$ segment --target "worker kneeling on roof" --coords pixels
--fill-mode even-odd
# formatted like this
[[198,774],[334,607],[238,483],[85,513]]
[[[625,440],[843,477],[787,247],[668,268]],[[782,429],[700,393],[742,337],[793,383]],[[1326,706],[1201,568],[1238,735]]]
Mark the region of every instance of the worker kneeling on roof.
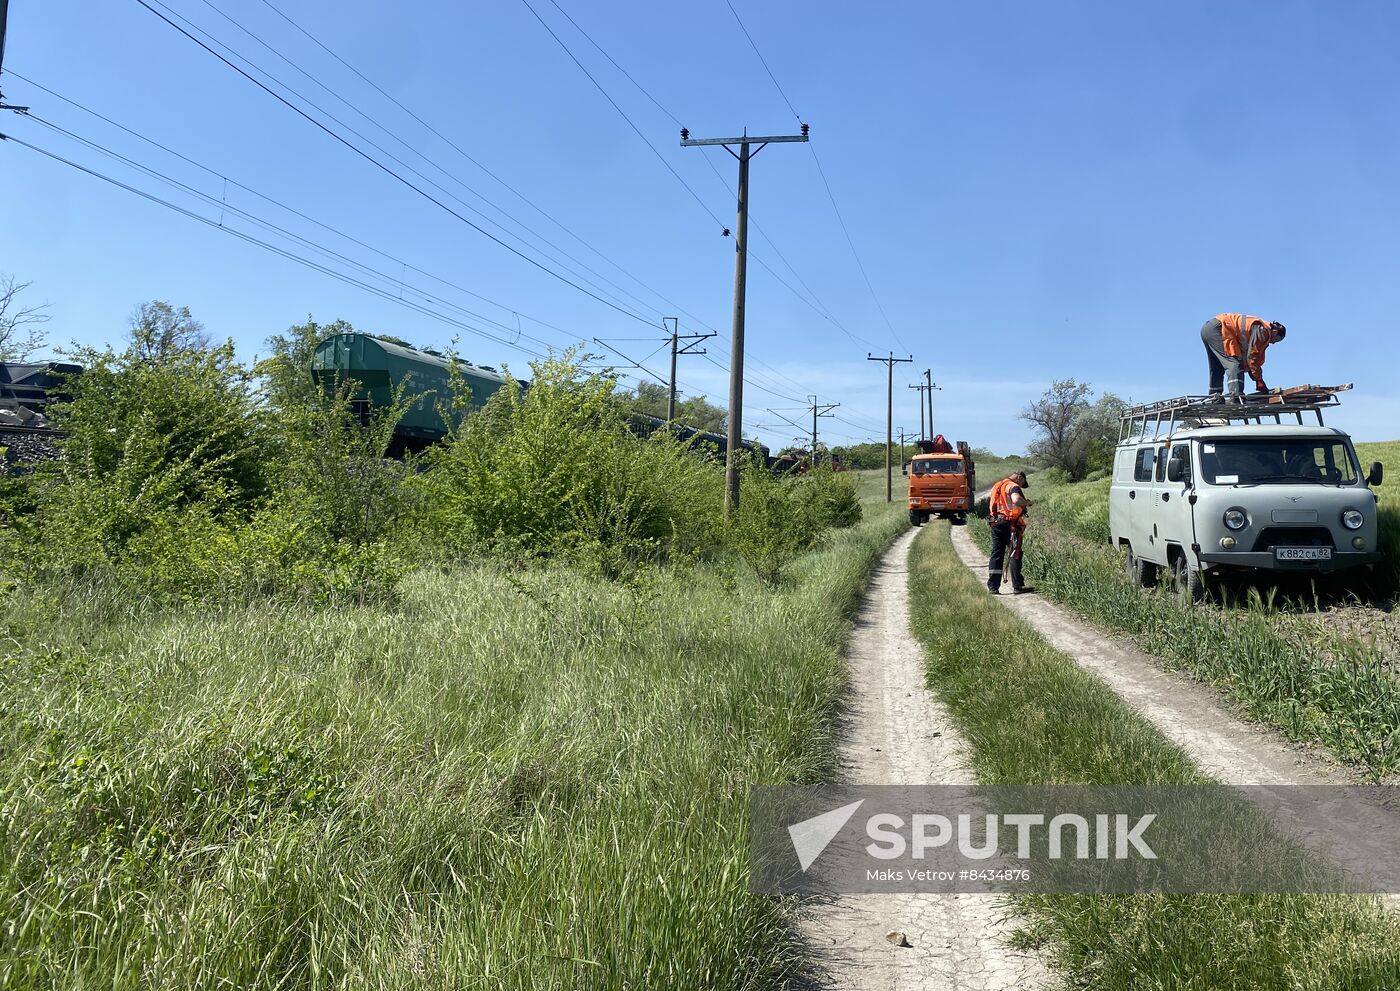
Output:
[[988,590],[996,595],[1002,585],[1004,565],[1009,571],[1013,590],[1017,595],[1034,590],[1025,585],[1022,573],[1022,541],[1029,504],[1022,490],[1029,485],[1024,471],[1018,471],[994,484],[989,497],[988,520],[993,539],[988,571]]
[[1243,391],[1243,375],[1247,371],[1255,383],[1257,392],[1269,391],[1261,375],[1265,352],[1269,345],[1285,339],[1287,329],[1283,324],[1240,313],[1222,313],[1208,320],[1202,327],[1201,335],[1208,357],[1210,396],[1220,396],[1224,390],[1231,396],[1241,396]]

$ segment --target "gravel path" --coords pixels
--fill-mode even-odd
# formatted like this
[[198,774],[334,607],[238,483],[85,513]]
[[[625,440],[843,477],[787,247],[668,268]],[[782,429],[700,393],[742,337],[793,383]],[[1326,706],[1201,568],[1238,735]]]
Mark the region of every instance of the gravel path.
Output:
[[[981,991],[1037,988],[1049,982],[1040,959],[1008,948],[1003,939],[1014,928],[1003,898],[997,895],[865,894],[843,896],[811,905],[804,929],[829,977],[825,987],[866,991],[921,989]],[[942,704],[926,689],[922,647],[910,632],[906,558],[918,530],[911,530],[893,543],[875,571],[847,648],[852,695],[843,721],[841,754],[845,780],[860,784],[965,784],[974,780],[967,768],[967,747]],[[910,946],[898,948],[885,938],[891,930],[905,933]]]

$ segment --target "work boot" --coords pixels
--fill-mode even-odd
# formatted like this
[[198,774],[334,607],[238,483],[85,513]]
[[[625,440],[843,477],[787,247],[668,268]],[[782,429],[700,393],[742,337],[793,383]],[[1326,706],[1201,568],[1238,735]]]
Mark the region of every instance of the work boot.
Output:
[[1017,595],[1033,593],[1037,590],[1032,586],[1022,586],[1014,589],[1014,594]]
[[994,585],[988,584],[987,588],[988,588],[989,593],[994,595],[999,594],[999,587]]

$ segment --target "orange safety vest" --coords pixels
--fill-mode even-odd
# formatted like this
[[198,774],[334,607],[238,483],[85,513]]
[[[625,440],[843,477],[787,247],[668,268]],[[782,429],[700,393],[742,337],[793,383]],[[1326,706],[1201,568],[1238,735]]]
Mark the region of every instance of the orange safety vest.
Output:
[[[1222,324],[1222,337],[1225,353],[1229,357],[1243,358],[1244,369],[1257,379],[1264,362],[1264,353],[1269,345],[1268,335],[1269,321],[1256,316],[1237,313],[1222,313],[1215,316]],[[1256,323],[1260,324],[1265,332],[1258,335],[1246,355],[1246,343],[1249,339],[1249,329]]]
[[1010,490],[1020,486],[1009,477],[996,482],[989,496],[988,513],[990,518],[994,523],[1003,521],[1016,522],[1024,515],[1024,507],[1011,504],[1010,497]]

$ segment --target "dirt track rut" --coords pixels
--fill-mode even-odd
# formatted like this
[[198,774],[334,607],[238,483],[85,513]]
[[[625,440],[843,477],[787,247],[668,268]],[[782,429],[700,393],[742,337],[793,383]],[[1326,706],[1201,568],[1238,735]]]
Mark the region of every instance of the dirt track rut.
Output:
[[[828,974],[827,988],[864,990],[919,989],[982,991],[1037,988],[1048,982],[1040,960],[1007,947],[1003,941],[1012,928],[1003,899],[994,895],[867,894],[843,896],[812,905],[805,921],[806,932]],[[909,629],[907,554],[917,532],[913,529],[894,542],[875,570],[847,649],[852,691],[841,728],[841,757],[845,781],[861,784],[961,784],[973,781],[966,759],[967,747],[942,704],[926,689],[922,648]],[[899,948],[885,939],[891,930],[905,933],[911,946]]]

